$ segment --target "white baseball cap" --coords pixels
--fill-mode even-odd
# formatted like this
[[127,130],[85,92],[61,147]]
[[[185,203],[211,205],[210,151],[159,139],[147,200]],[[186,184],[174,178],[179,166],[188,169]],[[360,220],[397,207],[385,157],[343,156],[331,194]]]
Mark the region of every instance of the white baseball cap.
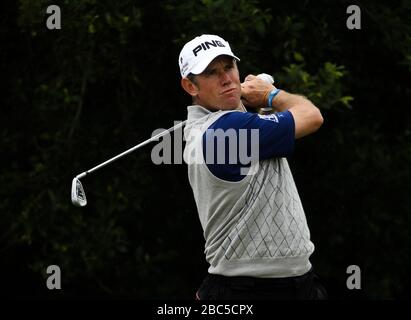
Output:
[[201,74],[215,57],[222,55],[227,55],[232,57],[239,61],[241,60],[234,55],[230,47],[229,43],[220,37],[215,35],[203,34],[186,43],[180,53],[179,58],[180,73],[183,78],[190,74]]

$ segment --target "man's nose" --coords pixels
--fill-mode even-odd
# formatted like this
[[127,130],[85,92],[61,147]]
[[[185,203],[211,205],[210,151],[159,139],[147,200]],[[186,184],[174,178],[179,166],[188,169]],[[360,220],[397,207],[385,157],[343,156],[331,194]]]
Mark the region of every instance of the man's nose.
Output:
[[223,86],[224,86],[231,83],[231,79],[229,74],[227,73],[229,72],[222,71],[220,74],[220,81]]

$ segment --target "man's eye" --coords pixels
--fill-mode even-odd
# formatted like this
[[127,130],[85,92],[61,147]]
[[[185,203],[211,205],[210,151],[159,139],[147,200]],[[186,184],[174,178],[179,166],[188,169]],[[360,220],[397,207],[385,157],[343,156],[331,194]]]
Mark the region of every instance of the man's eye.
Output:
[[205,73],[206,76],[211,76],[217,73],[216,72],[216,71],[212,69],[210,70],[206,70]]

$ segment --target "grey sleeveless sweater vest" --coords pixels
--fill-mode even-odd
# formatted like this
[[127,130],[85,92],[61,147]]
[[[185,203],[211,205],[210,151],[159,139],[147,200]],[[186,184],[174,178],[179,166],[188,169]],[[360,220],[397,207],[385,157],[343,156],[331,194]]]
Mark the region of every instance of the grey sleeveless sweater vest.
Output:
[[314,249],[303,208],[287,160],[283,158],[275,158],[259,161],[255,174],[246,175],[240,182],[231,182],[222,180],[212,174],[205,163],[202,150],[202,135],[213,122],[228,112],[241,112],[236,110],[211,112],[200,106],[188,106],[188,119],[184,132],[186,143],[184,159],[188,166],[188,176],[193,192],[205,240],[205,251],[206,259],[210,265],[209,273],[230,276],[273,277],[286,277],[302,275],[311,269],[309,258]]

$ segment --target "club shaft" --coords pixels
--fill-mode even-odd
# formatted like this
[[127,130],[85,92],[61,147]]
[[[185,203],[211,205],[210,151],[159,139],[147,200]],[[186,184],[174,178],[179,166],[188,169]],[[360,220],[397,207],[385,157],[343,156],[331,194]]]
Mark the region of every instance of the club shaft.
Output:
[[184,126],[187,120],[186,120],[166,130],[165,130],[145,141],[133,147],[114,157],[88,170],[76,176],[76,178],[80,179],[93,172],[105,166],[110,163],[115,161],[132,152],[153,141],[155,141],[161,137],[180,128],[180,127]]

